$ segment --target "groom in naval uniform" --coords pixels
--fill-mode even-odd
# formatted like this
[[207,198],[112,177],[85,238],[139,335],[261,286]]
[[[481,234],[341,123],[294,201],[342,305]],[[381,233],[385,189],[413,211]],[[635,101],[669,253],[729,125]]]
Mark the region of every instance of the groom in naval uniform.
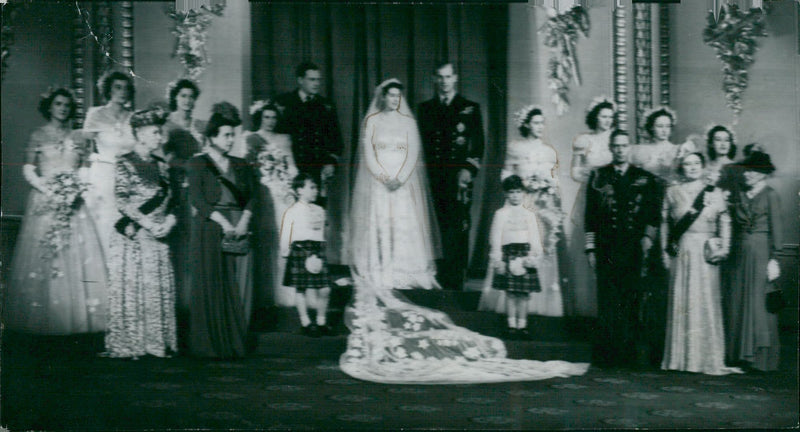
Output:
[[653,245],[661,217],[661,205],[658,181],[652,173],[628,163],[629,139],[627,132],[616,130],[611,134],[609,145],[612,155],[612,163],[594,170],[588,180],[585,220],[587,257],[597,276],[598,328],[593,349],[593,362],[601,366],[635,366],[643,360],[637,356],[643,341],[640,332],[640,304],[646,292],[641,279],[646,257]]
[[305,61],[296,68],[298,86],[296,90],[276,96],[275,102],[281,114],[276,128],[277,132],[289,134],[292,139],[292,153],[299,171],[309,173],[316,179],[321,191],[325,192],[325,186],[334,174],[334,168],[342,152],[342,142],[335,107],[331,101],[319,94],[322,81],[321,71],[317,65]]
[[443,246],[443,258],[437,262],[439,282],[446,288],[460,290],[463,286],[468,262],[469,236],[471,222],[470,213],[473,180],[478,173],[484,150],[484,137],[480,105],[457,94],[455,88],[458,77],[452,64],[446,63],[435,69],[436,97],[420,104],[417,111],[418,123],[422,140],[428,175]]

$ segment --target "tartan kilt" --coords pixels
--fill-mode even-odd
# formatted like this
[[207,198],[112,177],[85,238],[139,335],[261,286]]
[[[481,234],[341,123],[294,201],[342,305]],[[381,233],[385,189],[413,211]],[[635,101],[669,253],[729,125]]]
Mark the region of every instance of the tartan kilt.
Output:
[[[319,289],[329,287],[329,278],[327,264],[325,254],[325,243],[310,240],[292,242],[288,259],[286,265],[283,282],[284,286],[295,288],[299,292],[303,292],[308,289]],[[316,274],[311,273],[306,269],[305,264],[306,258],[315,255],[321,259],[323,263],[321,271]]]
[[534,268],[527,268],[527,272],[523,275],[517,276],[510,274],[509,265],[510,261],[516,258],[528,256],[530,245],[526,243],[514,243],[502,245],[502,260],[506,265],[506,270],[505,274],[499,274],[495,273],[493,280],[493,288],[499,290],[505,291],[511,295],[527,296],[530,292],[540,292],[541,288],[538,276],[538,271]]

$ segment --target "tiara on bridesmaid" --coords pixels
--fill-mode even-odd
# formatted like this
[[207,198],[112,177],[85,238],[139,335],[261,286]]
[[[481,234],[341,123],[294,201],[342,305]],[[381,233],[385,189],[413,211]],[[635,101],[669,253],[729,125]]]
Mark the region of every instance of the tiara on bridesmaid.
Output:
[[273,104],[273,103],[271,99],[268,99],[264,100],[259,100],[255,101],[250,105],[249,110],[249,115],[253,115],[264,108],[265,107]]
[[514,113],[513,118],[515,126],[518,128],[524,125],[528,116],[530,112],[537,109],[544,114],[544,110],[538,105],[532,104],[524,107]]

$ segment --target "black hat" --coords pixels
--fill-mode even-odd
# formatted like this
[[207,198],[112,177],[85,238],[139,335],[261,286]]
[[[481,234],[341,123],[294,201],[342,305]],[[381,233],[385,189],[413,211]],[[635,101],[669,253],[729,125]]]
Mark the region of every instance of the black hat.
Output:
[[770,156],[766,153],[761,151],[752,151],[740,164],[744,169],[746,171],[754,171],[766,174],[770,174],[775,171],[776,167],[772,164]]

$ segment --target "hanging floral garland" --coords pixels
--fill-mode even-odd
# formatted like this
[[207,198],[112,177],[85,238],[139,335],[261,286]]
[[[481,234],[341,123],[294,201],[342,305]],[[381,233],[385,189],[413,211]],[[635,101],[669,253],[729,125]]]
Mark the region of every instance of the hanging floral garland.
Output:
[[742,95],[748,84],[748,69],[755,61],[754,56],[758,47],[756,37],[767,37],[764,20],[764,16],[761,9],[752,9],[748,12],[741,12],[736,4],[727,4],[722,7],[719,18],[715,20],[713,11],[709,11],[707,20],[708,24],[704,30],[703,37],[704,42],[715,49],[718,57],[723,63],[723,89],[726,95],[727,105],[734,113],[737,119],[742,110]]
[[589,16],[586,10],[580,6],[576,6],[566,12],[558,14],[555,9],[548,8],[548,19],[544,27],[545,35],[544,44],[550,48],[550,56],[548,64],[548,77],[549,87],[553,93],[551,100],[555,107],[558,115],[564,114],[569,109],[569,100],[567,95],[569,91],[569,81],[574,80],[576,84],[581,85],[575,46],[580,33],[588,37],[590,26]]
[[213,16],[221,16],[225,7],[225,3],[215,3],[208,7],[204,6],[198,10],[191,9],[187,13],[176,11],[173,5],[167,11],[168,15],[176,23],[172,33],[177,39],[173,53],[173,57],[177,57],[185,69],[184,76],[196,82],[210,60],[206,51],[207,32],[212,22]]

